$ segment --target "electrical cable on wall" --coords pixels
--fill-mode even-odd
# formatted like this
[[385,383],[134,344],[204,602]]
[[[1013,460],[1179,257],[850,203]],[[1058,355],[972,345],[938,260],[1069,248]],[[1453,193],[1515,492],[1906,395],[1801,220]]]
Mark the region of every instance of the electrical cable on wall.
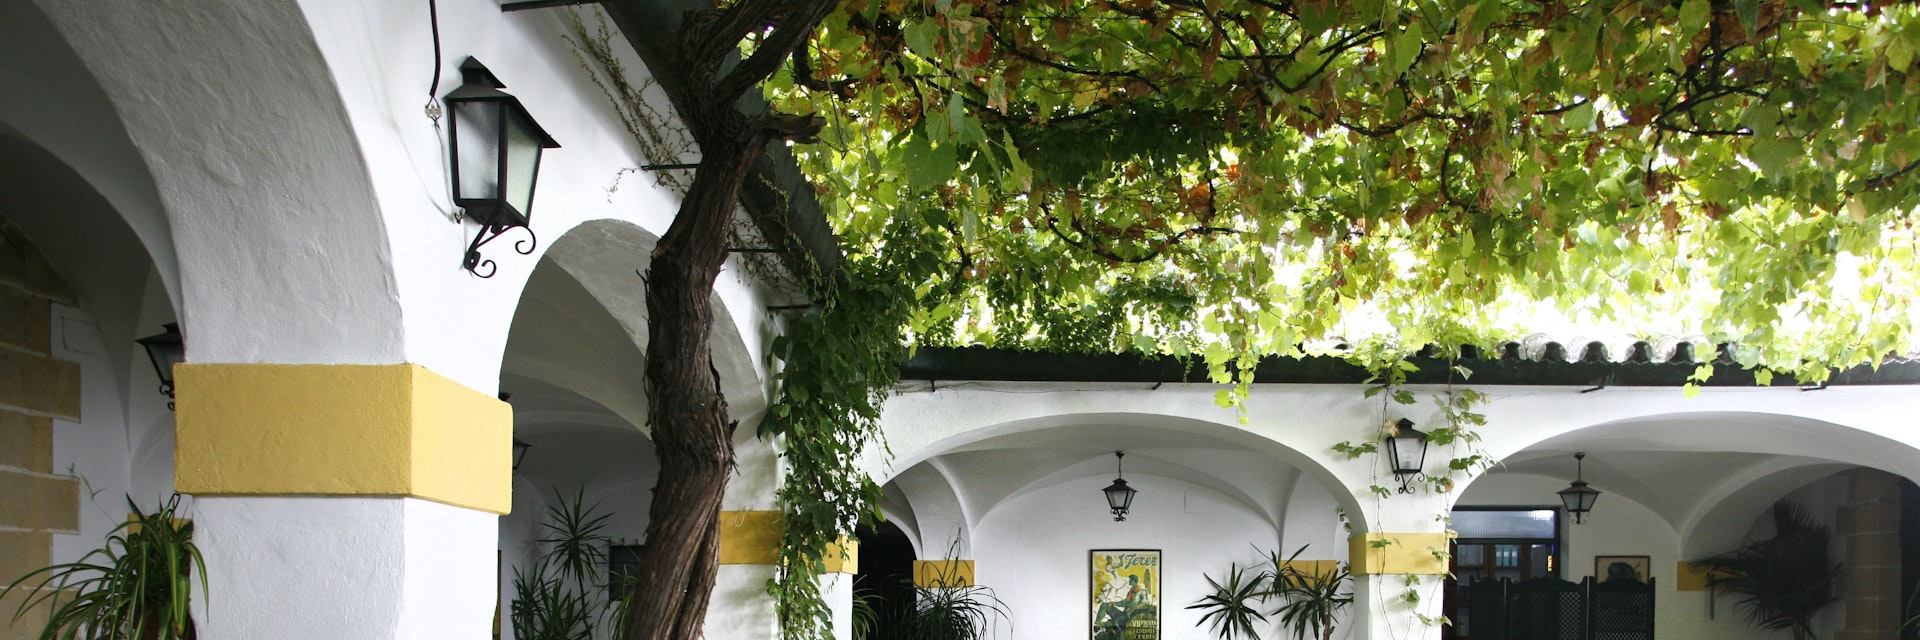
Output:
[[435,131],[435,139],[439,147],[438,162],[441,172],[439,184],[445,186],[446,207],[441,207],[441,212],[457,225],[465,220],[465,211],[453,203],[454,199],[450,158],[446,139],[440,129],[440,123],[444,110],[438,94],[443,65],[443,58],[440,34],[438,27],[437,0],[428,0],[430,29],[434,60],[428,99],[423,108]]
[[425,113],[437,128],[440,118],[444,114],[438,98],[438,88],[442,71],[442,55],[437,16],[437,0],[428,0],[434,57],[432,80],[428,94],[429,98],[424,107]]

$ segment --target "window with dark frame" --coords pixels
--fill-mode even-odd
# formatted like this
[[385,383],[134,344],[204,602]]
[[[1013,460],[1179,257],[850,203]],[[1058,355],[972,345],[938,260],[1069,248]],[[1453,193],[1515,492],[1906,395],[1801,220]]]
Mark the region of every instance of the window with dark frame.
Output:
[[608,580],[608,594],[611,602],[624,602],[632,592],[637,579],[639,558],[641,545],[616,545],[610,545],[607,555],[609,565]]
[[1451,515],[1450,527],[1459,535],[1453,542],[1449,569],[1453,577],[1447,581],[1444,596],[1444,610],[1451,624],[1443,628],[1443,639],[1468,639],[1471,626],[1465,590],[1478,580],[1510,579],[1516,582],[1561,575],[1562,561],[1559,543],[1562,531],[1559,505],[1540,506],[1456,506]]

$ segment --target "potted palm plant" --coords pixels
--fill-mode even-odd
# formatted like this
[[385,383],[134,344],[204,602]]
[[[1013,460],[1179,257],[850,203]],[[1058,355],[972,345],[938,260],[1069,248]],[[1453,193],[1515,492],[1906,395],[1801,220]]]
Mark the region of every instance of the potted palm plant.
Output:
[[1790,503],[1780,502],[1774,505],[1775,537],[1765,540],[1749,541],[1733,551],[1708,558],[1697,563],[1709,571],[1708,585],[1711,589],[1740,596],[1737,606],[1756,627],[1772,630],[1789,630],[1797,640],[1813,640],[1812,618],[1821,610],[1838,601],[1832,585],[1841,568],[1829,560],[1830,531],[1818,523],[1806,509]]
[[0,596],[10,595],[17,589],[29,590],[11,619],[17,623],[27,612],[42,606],[48,607],[48,621],[37,638],[48,640],[193,640],[197,635],[189,609],[193,582],[198,579],[202,592],[207,591],[201,555],[192,540],[193,524],[177,517],[180,497],[177,493],[152,513],[146,513],[129,497],[130,518],[109,532],[104,544],[74,562],[54,565],[30,572],[0,590]]
[[1336,627],[1336,617],[1341,610],[1352,604],[1353,596],[1347,585],[1351,577],[1347,563],[1335,563],[1330,569],[1309,571],[1301,569],[1295,559],[1307,548],[1303,546],[1283,562],[1277,560],[1277,554],[1270,554],[1270,561],[1276,567],[1268,579],[1274,594],[1283,603],[1272,612],[1279,617],[1281,625],[1290,631],[1296,640],[1311,638],[1331,640]]

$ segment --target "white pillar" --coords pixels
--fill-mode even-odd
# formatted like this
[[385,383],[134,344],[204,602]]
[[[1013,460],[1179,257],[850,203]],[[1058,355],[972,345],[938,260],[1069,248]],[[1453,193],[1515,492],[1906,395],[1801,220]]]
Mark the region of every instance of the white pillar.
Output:
[[414,365],[183,364],[175,368],[178,383],[176,468],[178,489],[196,496],[191,512],[207,585],[196,620],[200,638],[207,640],[484,640],[492,637],[499,517],[510,505],[511,412],[502,402]]
[[199,601],[206,609],[198,619],[199,637],[211,640],[274,638],[287,640],[356,638],[408,640],[481,639],[491,636],[495,578],[494,559],[499,517],[491,513],[412,498],[344,496],[206,496],[193,503],[196,538],[204,556],[208,590]]
[[1396,494],[1390,498],[1378,499],[1355,492],[1363,504],[1378,504],[1368,523],[1373,531],[1355,534],[1350,540],[1349,553],[1354,582],[1356,638],[1375,640],[1436,640],[1440,639],[1445,575],[1448,569],[1450,548],[1446,517],[1449,505],[1444,496],[1423,489],[1413,494]]
[[[767,590],[768,581],[776,577],[780,535],[775,494],[784,473],[777,454],[767,442],[753,435],[753,430],[743,425],[736,439],[736,474],[730,481],[723,502],[720,564],[703,631],[707,640],[765,640],[779,637],[780,627],[775,602]],[[821,592],[832,609],[834,637],[851,639],[852,575],[857,565],[857,554],[844,564],[829,556],[827,564],[830,572],[821,578]]]

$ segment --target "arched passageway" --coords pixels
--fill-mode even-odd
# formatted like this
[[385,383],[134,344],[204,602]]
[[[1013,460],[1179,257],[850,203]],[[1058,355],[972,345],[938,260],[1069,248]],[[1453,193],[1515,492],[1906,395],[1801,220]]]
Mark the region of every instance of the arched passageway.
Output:
[[[1656,620],[1660,635],[1703,639],[1767,637],[1739,615],[1702,616],[1715,599],[1686,568],[1687,562],[1733,550],[1743,543],[1772,536],[1771,511],[1777,501],[1804,507],[1835,534],[1831,558],[1844,567],[1838,585],[1858,609],[1882,601],[1905,601],[1899,562],[1844,562],[1863,545],[1900,544],[1898,512],[1904,479],[1920,456],[1911,444],[1842,424],[1793,415],[1760,412],[1716,411],[1651,414],[1568,430],[1520,449],[1468,485],[1458,504],[1467,509],[1557,508],[1557,494],[1575,477],[1575,452],[1585,452],[1584,480],[1603,493],[1581,525],[1563,517],[1554,549],[1555,577],[1577,581],[1587,576],[1604,577],[1600,559],[1643,558],[1645,573],[1656,581]],[[1823,636],[1865,623],[1849,618],[1845,601],[1824,610],[1815,621]],[[1858,513],[1892,512],[1893,530],[1863,529]],[[1455,575],[1483,573],[1481,563],[1455,571]],[[1728,611],[1737,597],[1722,595],[1720,609]],[[1880,584],[1876,588],[1843,587],[1852,582]]]

